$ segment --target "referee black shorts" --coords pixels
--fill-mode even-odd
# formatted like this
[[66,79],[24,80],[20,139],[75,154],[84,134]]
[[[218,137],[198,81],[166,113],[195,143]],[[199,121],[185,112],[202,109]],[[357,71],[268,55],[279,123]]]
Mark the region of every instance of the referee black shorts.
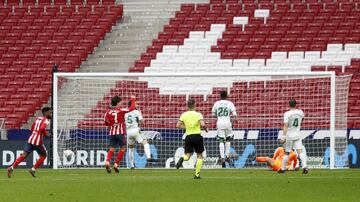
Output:
[[195,151],[197,153],[202,153],[204,150],[203,137],[199,134],[194,134],[192,135],[187,135],[185,139],[185,153],[193,153]]

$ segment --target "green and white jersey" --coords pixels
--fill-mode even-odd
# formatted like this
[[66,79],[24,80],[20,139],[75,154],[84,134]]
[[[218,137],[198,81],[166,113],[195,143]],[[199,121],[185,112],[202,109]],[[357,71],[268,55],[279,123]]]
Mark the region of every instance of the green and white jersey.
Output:
[[225,100],[220,100],[214,103],[212,110],[212,114],[217,117],[217,128],[220,129],[228,129],[232,127],[231,120],[231,115],[235,116],[237,115],[235,106],[234,105],[231,101]]
[[143,118],[141,112],[138,110],[133,110],[133,111],[126,113],[125,116],[126,128],[128,129],[132,128],[130,129],[137,128],[135,129],[140,129],[139,126],[139,122],[144,119]]
[[284,117],[284,121],[285,125],[287,122],[288,126],[287,138],[294,140],[300,138],[300,131],[302,120],[304,117],[304,113],[302,110],[298,109],[295,109],[285,112]]

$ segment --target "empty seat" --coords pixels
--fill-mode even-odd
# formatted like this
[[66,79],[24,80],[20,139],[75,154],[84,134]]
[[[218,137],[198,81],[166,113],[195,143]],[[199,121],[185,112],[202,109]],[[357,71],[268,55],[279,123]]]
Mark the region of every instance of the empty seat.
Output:
[[300,51],[296,51],[298,52],[289,52],[288,54],[288,58],[291,59],[297,59],[299,60],[304,58],[304,52]]
[[341,44],[328,44],[327,47],[327,51],[332,52],[337,52],[342,50],[343,49],[343,45]]

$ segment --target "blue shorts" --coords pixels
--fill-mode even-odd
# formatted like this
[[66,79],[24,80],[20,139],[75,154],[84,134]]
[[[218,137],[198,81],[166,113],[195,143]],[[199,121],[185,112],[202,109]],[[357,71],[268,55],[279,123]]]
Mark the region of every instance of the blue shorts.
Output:
[[28,143],[27,143],[24,148],[24,151],[28,153],[30,153],[34,151],[35,150],[39,155],[40,156],[46,156],[46,149],[44,145],[36,145]]
[[121,147],[126,145],[126,140],[125,135],[111,135],[110,138],[110,147],[116,147],[120,146]]

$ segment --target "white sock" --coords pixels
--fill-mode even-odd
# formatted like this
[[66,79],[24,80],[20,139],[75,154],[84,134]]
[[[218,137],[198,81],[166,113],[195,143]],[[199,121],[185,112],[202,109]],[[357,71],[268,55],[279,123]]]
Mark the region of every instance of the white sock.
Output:
[[302,166],[302,168],[307,168],[307,158],[305,154],[304,153],[300,153],[299,156]]
[[220,155],[220,156],[223,160],[225,157],[224,158],[225,155],[225,151],[224,144],[225,143],[221,142],[219,143]]
[[150,159],[151,157],[150,148],[148,143],[144,144],[144,149],[147,159]]
[[133,167],[134,167],[134,148],[129,148],[129,158],[130,166]]
[[285,155],[282,162],[282,170],[285,171],[288,163],[288,160],[289,156],[287,155]]
[[225,153],[227,158],[231,157],[230,156],[230,145],[231,143],[230,142],[226,142],[225,145]]

